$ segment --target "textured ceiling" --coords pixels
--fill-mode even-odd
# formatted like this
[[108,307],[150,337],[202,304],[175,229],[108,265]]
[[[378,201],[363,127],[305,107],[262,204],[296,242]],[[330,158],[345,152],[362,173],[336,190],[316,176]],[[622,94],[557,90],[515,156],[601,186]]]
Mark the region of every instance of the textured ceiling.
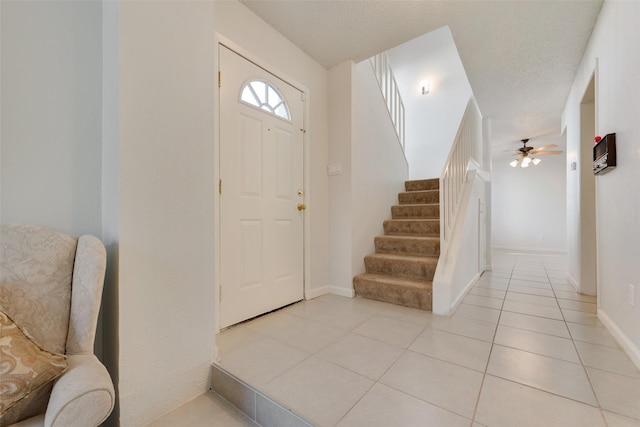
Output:
[[442,0],[436,1],[369,0],[240,0],[249,8],[325,67],[330,68],[348,59],[359,61],[448,24],[483,116],[491,119],[493,142],[496,150],[522,138],[534,138],[559,135],[561,114],[579,63],[602,5],[602,0],[524,0],[470,1]]

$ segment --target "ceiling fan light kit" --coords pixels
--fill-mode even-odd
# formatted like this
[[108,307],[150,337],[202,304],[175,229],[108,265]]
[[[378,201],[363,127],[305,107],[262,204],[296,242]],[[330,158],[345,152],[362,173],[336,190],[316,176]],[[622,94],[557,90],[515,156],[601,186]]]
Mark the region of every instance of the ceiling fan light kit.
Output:
[[550,148],[557,147],[556,143],[537,148],[527,146],[528,139],[524,139],[520,141],[523,143],[523,147],[517,149],[515,154],[519,156],[519,157],[509,162],[510,166],[515,168],[520,163],[521,168],[528,168],[532,162],[535,167],[541,162],[541,158],[533,157],[533,154],[538,155],[550,155],[561,154],[563,151],[549,151],[546,149]]

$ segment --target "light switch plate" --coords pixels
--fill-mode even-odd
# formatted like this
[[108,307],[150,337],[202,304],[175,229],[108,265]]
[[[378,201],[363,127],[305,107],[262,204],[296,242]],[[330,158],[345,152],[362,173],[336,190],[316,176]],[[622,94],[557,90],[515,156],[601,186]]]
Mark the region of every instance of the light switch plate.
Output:
[[334,175],[340,175],[342,172],[342,167],[341,163],[332,163],[327,166],[327,173],[329,176]]

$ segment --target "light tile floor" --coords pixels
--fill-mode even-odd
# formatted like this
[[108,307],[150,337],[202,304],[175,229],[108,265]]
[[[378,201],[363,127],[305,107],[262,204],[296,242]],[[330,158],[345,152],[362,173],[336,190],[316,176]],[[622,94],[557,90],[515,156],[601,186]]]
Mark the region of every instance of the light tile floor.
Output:
[[203,426],[238,427],[261,427],[247,417],[239,410],[227,402],[221,397],[214,393],[209,392],[198,397],[150,424],[148,427],[174,427],[183,426],[196,427]]
[[225,330],[217,338],[223,368],[317,426],[611,426],[640,426],[640,373],[597,318],[595,298],[576,294],[564,279],[565,259],[557,256],[494,253],[493,270],[484,274],[451,318],[360,298],[351,299],[328,295],[298,303],[281,310]]

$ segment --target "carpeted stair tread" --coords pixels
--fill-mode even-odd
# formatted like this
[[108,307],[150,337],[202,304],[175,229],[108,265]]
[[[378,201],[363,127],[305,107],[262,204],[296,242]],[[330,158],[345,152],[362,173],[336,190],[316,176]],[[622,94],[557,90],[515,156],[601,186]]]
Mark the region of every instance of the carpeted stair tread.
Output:
[[440,209],[439,178],[422,180],[405,181],[405,192],[398,193],[398,204],[391,207],[392,219],[383,221],[384,236],[374,237],[375,253],[364,257],[366,273],[353,277],[353,284],[357,296],[428,311],[432,309],[432,283],[440,253]]
[[428,190],[424,191],[416,191],[402,192],[398,194],[399,205],[410,204],[426,204],[439,203],[439,190]]
[[412,191],[433,190],[437,190],[439,187],[439,181],[438,177],[433,179],[413,180],[405,181],[405,189],[407,192]]
[[440,253],[440,238],[436,236],[393,235],[388,235],[384,236],[378,236],[374,238],[376,253],[382,253],[402,255],[423,256],[438,256]]
[[428,236],[439,236],[440,230],[440,219],[393,219],[383,221],[383,228],[386,235],[405,235]]
[[355,277],[357,277],[363,280],[368,280],[381,283],[384,283],[395,286],[405,286],[409,288],[421,289],[425,289],[432,290],[432,280],[421,280],[417,279],[403,278],[395,276],[379,274],[369,273],[364,273]]
[[409,307],[423,310],[430,311],[432,303],[432,281],[428,280],[420,280],[380,274],[366,273],[354,277],[353,283],[356,295],[362,297]]
[[439,218],[439,203],[431,203],[429,204],[411,204],[395,205],[391,207],[392,219],[435,219]]
[[401,277],[418,279],[423,280],[432,280],[434,275],[439,257],[421,256],[397,255],[393,254],[376,254],[366,255],[364,259],[366,272],[371,273],[394,275]]

